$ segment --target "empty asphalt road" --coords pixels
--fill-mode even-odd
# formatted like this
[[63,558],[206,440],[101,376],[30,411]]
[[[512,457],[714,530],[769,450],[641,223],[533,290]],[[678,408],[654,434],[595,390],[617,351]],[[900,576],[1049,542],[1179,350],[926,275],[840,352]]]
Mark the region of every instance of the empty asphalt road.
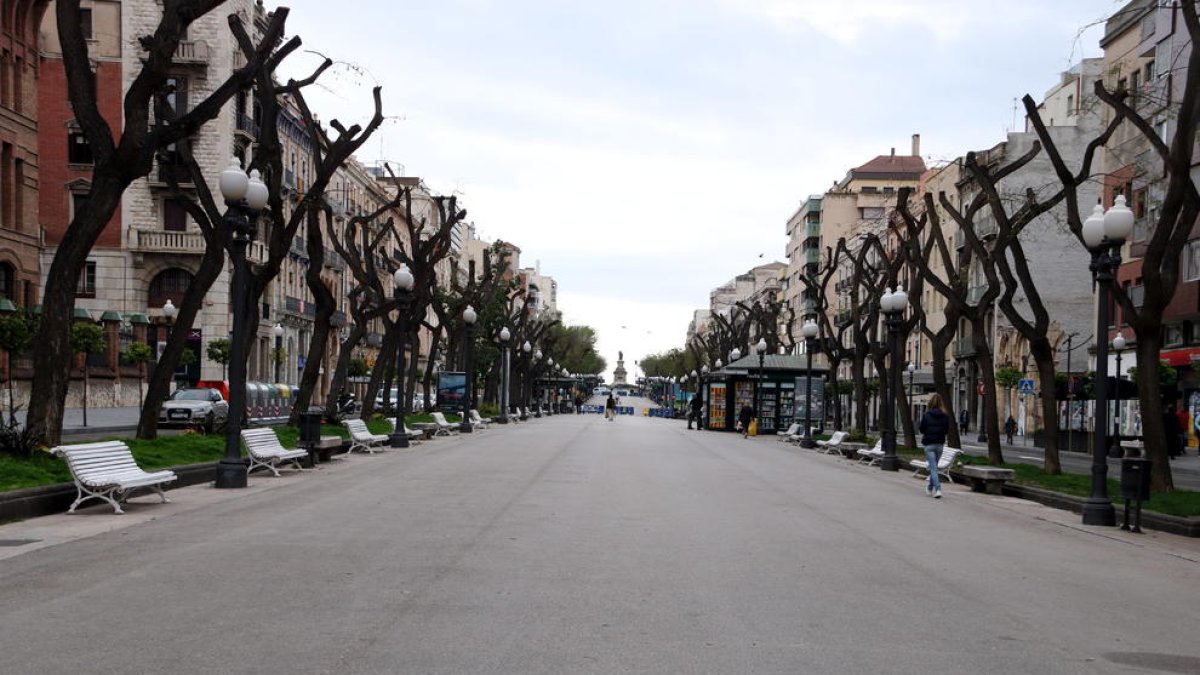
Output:
[[136,497],[125,517],[103,508],[0,526],[2,541],[39,540],[0,549],[0,673],[832,673],[1200,673],[1200,544],[1153,531],[1144,536],[1078,525],[1078,516],[1010,498],[979,495],[951,486],[941,501],[925,497],[920,481],[764,438],[685,430],[683,422],[652,418],[561,415],[339,462],[317,471],[274,478],[255,475],[246,491],[221,491],[199,486],[172,491],[172,505]]

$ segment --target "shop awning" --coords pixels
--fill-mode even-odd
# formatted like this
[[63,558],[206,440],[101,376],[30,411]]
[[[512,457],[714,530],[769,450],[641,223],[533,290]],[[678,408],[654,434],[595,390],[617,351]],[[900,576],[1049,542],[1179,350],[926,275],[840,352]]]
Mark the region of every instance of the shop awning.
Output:
[[1194,363],[1200,362],[1200,348],[1190,348],[1186,349],[1164,350],[1160,352],[1160,358],[1165,361],[1170,365],[1176,367],[1184,367],[1189,366]]

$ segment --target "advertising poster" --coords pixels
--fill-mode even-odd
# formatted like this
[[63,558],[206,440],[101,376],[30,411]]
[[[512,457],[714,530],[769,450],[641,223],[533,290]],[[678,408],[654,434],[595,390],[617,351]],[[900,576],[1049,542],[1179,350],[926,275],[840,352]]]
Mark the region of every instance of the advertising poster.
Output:
[[436,401],[439,408],[452,411],[461,410],[466,396],[466,374],[461,372],[443,372],[438,375],[438,380]]
[[[811,420],[812,427],[824,429],[824,377],[813,377],[811,381],[811,413],[807,418]],[[802,377],[797,377],[795,381],[794,408],[793,421],[803,423],[806,419],[806,414],[810,405],[809,401],[806,397],[806,381],[810,378]]]

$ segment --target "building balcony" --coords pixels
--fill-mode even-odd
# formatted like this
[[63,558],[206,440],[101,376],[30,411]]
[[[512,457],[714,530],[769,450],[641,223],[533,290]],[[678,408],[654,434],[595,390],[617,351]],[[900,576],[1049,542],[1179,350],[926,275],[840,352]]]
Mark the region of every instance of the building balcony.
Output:
[[171,163],[158,163],[155,171],[151,174],[150,179],[151,184],[158,186],[169,186],[176,184],[183,186],[190,186],[194,185],[191,173],[187,166],[183,164]]
[[309,302],[290,296],[285,296],[284,313],[303,318],[310,318],[315,317],[316,311],[316,307],[315,303]]
[[331,316],[330,321],[331,325],[338,328],[343,327],[347,325],[347,317],[344,311],[335,311]]
[[260,132],[260,126],[251,116],[244,113],[238,113],[236,116],[236,131],[241,132],[253,139],[257,139]]
[[[130,245],[136,252],[187,255],[203,255],[207,248],[207,242],[199,231],[179,231],[130,229]],[[247,261],[261,265],[267,258],[265,245],[261,242],[256,241],[251,243],[247,249]]]
[[821,233],[821,227],[820,223],[811,222],[806,224],[805,233],[806,238],[819,238]]
[[961,338],[954,342],[953,355],[956,358],[966,358],[974,356],[975,352],[975,348],[971,337]]
[[821,251],[819,247],[815,247],[805,250],[804,263],[811,265],[819,265],[821,258]]
[[201,40],[181,40],[178,44],[174,58],[174,62],[178,64],[199,64],[206,65],[209,61],[209,48],[206,42]]
[[324,262],[325,267],[340,271],[345,270],[346,268],[346,264],[342,257],[339,254],[332,250],[326,250]]

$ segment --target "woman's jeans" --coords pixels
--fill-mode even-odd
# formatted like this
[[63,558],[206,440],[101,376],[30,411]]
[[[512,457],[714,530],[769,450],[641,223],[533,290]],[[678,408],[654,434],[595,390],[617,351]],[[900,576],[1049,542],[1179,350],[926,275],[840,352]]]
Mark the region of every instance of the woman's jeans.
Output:
[[940,489],[940,479],[937,468],[943,451],[944,444],[933,444],[924,446],[924,450],[929,469],[929,476],[928,483],[931,490],[936,490]]

